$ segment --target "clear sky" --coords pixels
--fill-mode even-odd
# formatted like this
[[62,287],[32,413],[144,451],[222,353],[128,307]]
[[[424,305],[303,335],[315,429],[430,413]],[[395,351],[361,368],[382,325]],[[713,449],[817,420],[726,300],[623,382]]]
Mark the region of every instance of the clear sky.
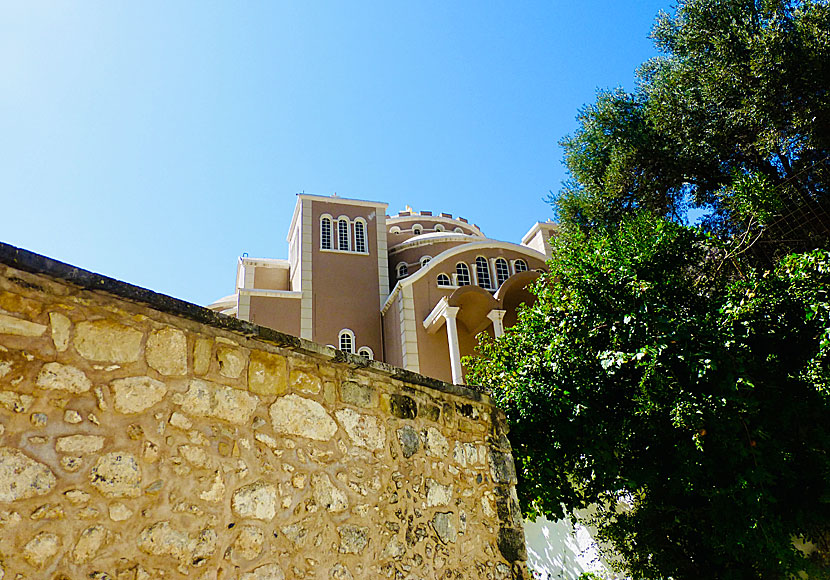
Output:
[[298,191],[388,202],[390,214],[405,208],[449,212],[477,223],[489,237],[518,242],[532,224],[552,216],[544,197],[565,179],[558,140],[575,129],[576,110],[593,100],[597,88],[633,87],[635,67],[656,54],[648,35],[659,9],[671,10],[669,1],[569,0],[511,2],[435,0],[245,2],[5,0],[0,9],[0,240],[100,273],[203,305],[233,291],[236,256],[287,258],[286,234]]

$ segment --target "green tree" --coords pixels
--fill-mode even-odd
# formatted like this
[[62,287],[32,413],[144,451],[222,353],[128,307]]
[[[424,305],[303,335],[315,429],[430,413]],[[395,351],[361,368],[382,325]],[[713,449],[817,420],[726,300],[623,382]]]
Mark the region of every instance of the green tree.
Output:
[[[737,234],[759,223],[769,226],[785,213],[799,210],[811,219],[799,217],[769,229],[769,235],[782,239],[826,240],[830,231],[830,90],[830,4],[824,0],[682,0],[673,16],[661,12],[651,35],[663,55],[641,65],[635,92],[605,91],[579,113],[579,130],[562,142],[571,179],[555,200],[560,221],[586,227],[614,223],[632,209],[642,209],[681,221],[691,206],[706,211],[705,226],[716,233]],[[746,188],[747,181],[765,186],[765,196],[756,196],[757,187]]]
[[653,578],[779,578],[812,565],[793,548],[793,537],[811,538],[826,547],[830,507],[830,253],[820,251],[785,258],[774,271],[751,271],[735,283],[715,275],[721,250],[701,231],[645,214],[623,218],[620,227],[584,233],[574,229],[557,239],[549,274],[542,275],[536,287],[537,300],[500,339],[481,344],[481,358],[468,359],[468,381],[488,387],[508,416],[519,478],[519,497],[526,514],[558,517],[592,504],[600,506],[596,523],[601,538],[611,541],[634,576]]

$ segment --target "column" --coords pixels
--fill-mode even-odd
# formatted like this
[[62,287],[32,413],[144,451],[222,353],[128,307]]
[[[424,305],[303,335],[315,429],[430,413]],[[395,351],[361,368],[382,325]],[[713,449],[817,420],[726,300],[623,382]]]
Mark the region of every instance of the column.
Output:
[[504,331],[503,322],[503,318],[506,312],[505,310],[498,310],[494,309],[489,312],[486,316],[492,321],[494,332],[495,338],[498,338],[503,335]]
[[445,319],[448,339],[452,376],[453,384],[463,384],[463,376],[457,330],[456,317],[460,307],[451,307],[449,306],[444,309],[443,315]]

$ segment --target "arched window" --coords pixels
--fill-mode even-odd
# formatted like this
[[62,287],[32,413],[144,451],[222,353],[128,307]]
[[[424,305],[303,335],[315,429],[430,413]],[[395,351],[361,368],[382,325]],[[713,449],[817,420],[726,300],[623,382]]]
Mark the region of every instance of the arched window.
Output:
[[470,273],[469,268],[466,263],[460,262],[456,264],[456,284],[459,286],[465,286],[471,284]]
[[443,232],[445,231],[445,227],[441,224],[436,224],[434,230],[438,232]]
[[400,228],[397,226],[392,226],[389,231],[390,231],[391,234],[400,234],[401,232]]
[[338,337],[339,349],[345,352],[352,353],[354,352],[354,345],[355,341],[354,333],[348,329],[344,329],[340,331]]
[[321,218],[321,249],[332,249],[332,221],[330,217],[325,216]]
[[461,227],[455,227],[454,230],[454,232],[459,233],[464,233]]
[[338,250],[345,251],[349,251],[350,249],[349,223],[348,219],[340,218],[338,221]]
[[420,235],[423,233],[423,229],[421,225],[419,224],[414,224],[412,228],[413,235]]
[[446,287],[447,286],[451,286],[451,281],[448,275],[442,273],[438,275],[437,279],[437,283],[439,287],[442,286]]
[[520,259],[516,259],[514,263],[514,270],[516,273],[523,272],[528,270],[528,267],[525,261]]
[[359,348],[358,353],[359,355],[364,357],[370,360],[374,360],[373,350],[366,346]]
[[404,278],[409,275],[408,274],[408,268],[407,264],[402,262],[397,265],[397,278],[400,279]]
[[355,252],[367,253],[366,236],[366,228],[365,224],[362,220],[358,219],[354,223],[355,247]]
[[495,269],[497,285],[499,287],[506,281],[509,276],[509,269],[507,261],[503,258],[497,258],[495,261]]
[[426,266],[430,261],[432,259],[431,256],[422,256],[420,260],[420,265],[422,268]]
[[490,275],[488,262],[485,257],[479,256],[476,259],[476,273],[478,286],[483,288],[490,289],[492,285]]

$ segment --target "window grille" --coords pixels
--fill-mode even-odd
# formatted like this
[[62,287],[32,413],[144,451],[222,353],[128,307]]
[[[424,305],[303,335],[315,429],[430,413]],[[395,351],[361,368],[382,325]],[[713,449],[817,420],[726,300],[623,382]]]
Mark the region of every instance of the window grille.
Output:
[[443,274],[439,274],[437,278],[437,282],[438,286],[451,286],[451,281],[448,275],[441,273]]
[[489,267],[486,258],[480,256],[476,258],[476,266],[477,284],[483,288],[490,289],[492,285],[490,276]]
[[331,219],[326,217],[321,220],[321,249],[332,249],[332,238],[331,223]]
[[367,253],[365,230],[365,224],[361,221],[355,221],[354,227],[355,229],[355,252]]
[[401,263],[397,266],[397,270],[398,278],[400,279],[405,277],[408,276],[408,267],[406,263]]
[[497,258],[495,262],[495,266],[497,286],[500,287],[509,277],[509,271],[508,264],[506,260],[502,258]]
[[339,348],[343,351],[349,353],[353,353],[354,337],[353,332],[343,329],[339,334]]
[[469,267],[464,263],[458,263],[456,266],[456,281],[458,286],[463,286],[470,285],[471,281]]
[[363,347],[359,348],[358,353],[359,355],[364,357],[370,360],[374,360],[373,351],[368,347]]
[[524,260],[519,259],[515,261],[514,266],[514,270],[516,273],[523,272],[528,270],[528,266]]
[[350,250],[349,237],[349,222],[342,219],[338,221],[338,249],[344,251]]

